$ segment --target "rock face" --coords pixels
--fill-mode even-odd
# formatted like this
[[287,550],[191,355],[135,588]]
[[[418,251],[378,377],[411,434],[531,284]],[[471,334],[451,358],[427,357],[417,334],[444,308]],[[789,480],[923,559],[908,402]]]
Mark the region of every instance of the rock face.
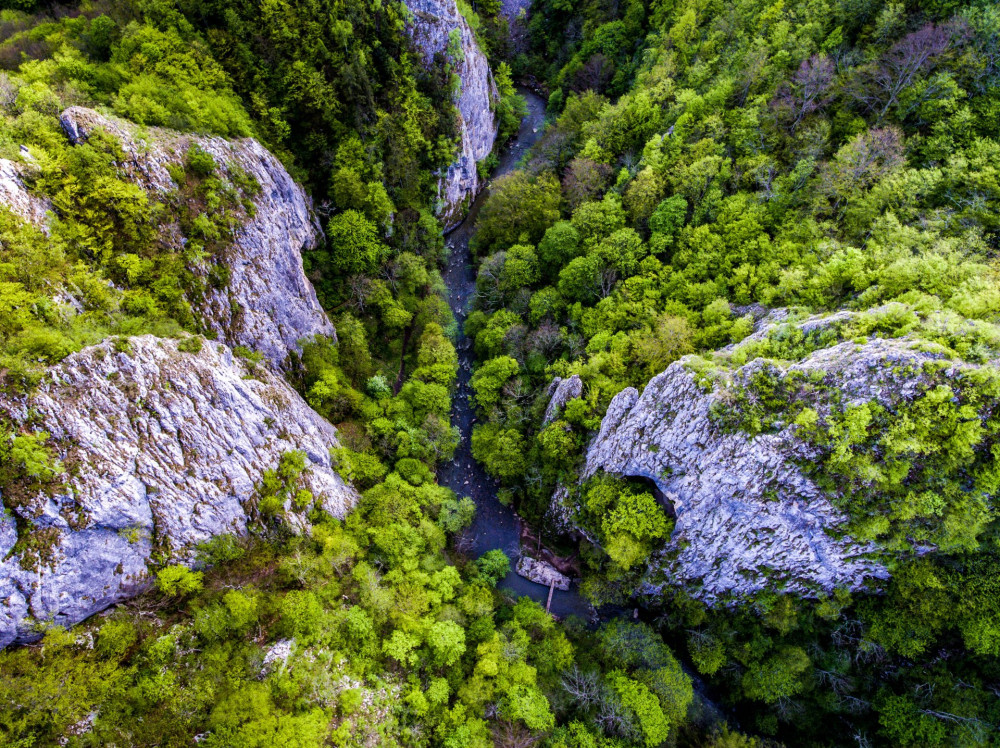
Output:
[[455,101],[460,117],[461,142],[459,156],[439,182],[439,197],[443,205],[441,218],[449,230],[462,221],[466,207],[482,188],[476,165],[493,151],[498,129],[494,108],[498,92],[486,58],[479,48],[472,30],[458,9],[455,0],[404,0],[413,17],[410,33],[423,55],[425,65],[434,65],[435,53],[448,53],[453,33],[458,36],[460,52],[449,59],[462,84]]
[[528,14],[533,0],[501,0],[501,14],[508,22],[510,43],[513,51],[519,53],[527,51],[527,28]]
[[549,385],[548,394],[550,398],[543,420],[543,426],[547,425],[557,418],[570,400],[581,397],[583,390],[583,383],[579,375],[573,375],[565,380],[556,376]]
[[547,586],[554,585],[556,589],[567,591],[570,587],[570,579],[549,564],[526,555],[521,555],[519,559],[515,570],[517,574],[535,583]]
[[14,214],[28,222],[40,227],[44,227],[47,211],[51,210],[51,206],[48,202],[33,195],[26,188],[22,178],[21,166],[13,162],[5,159],[0,159],[0,205],[7,208]]
[[[652,480],[676,514],[676,527],[666,550],[654,562],[647,591],[666,580],[684,584],[707,602],[726,595],[748,595],[782,580],[788,590],[806,595],[840,586],[857,588],[870,578],[887,578],[887,570],[872,557],[873,547],[863,547],[846,537],[833,537],[846,518],[800,467],[818,455],[797,433],[795,425],[786,425],[776,433],[751,436],[743,432],[724,433],[709,415],[714,402],[728,403],[735,382],[744,381],[765,363],[759,358],[717,380],[706,392],[705,380],[694,373],[691,359],[681,359],[649,382],[641,396],[632,387],[619,393],[610,404],[600,430],[588,449],[583,476],[588,477],[599,471]],[[846,403],[877,401],[887,406],[918,395],[923,364],[938,357],[903,339],[873,340],[861,346],[849,341],[815,351],[799,363],[778,365],[781,372],[821,373],[824,382],[839,389]],[[572,515],[571,492],[562,489],[553,499],[553,515]]]
[[[329,448],[337,445],[336,430],[312,410],[284,380],[261,365],[252,369],[222,344],[206,343],[198,353],[178,351],[178,341],[147,336],[129,339],[127,347],[108,341],[72,355],[49,370],[40,388],[28,401],[0,400],[0,415],[22,424],[31,415],[30,429],[48,432],[66,472],[52,489],[18,494],[8,488],[0,524],[0,646],[33,638],[38,622],[72,625],[147,586],[150,556],[177,562],[190,562],[195,545],[221,533],[245,534],[254,514],[262,472],[276,467],[283,453],[299,449],[307,455],[298,486],[311,492],[318,506],[341,518],[358,497],[331,467]],[[286,519],[295,527],[307,523],[286,501]],[[20,532],[30,550],[14,548]]]
[[273,155],[252,138],[230,141],[222,138],[194,136],[156,128],[140,128],[126,121],[105,117],[90,109],[71,107],[61,114],[61,123],[72,143],[84,142],[91,132],[101,129],[119,139],[129,160],[126,168],[132,178],[156,198],[177,188],[167,168],[168,164],[180,164],[192,143],[211,154],[225,176],[234,165],[256,180],[262,190],[254,200],[256,210],[237,233],[223,260],[229,269],[230,284],[223,290],[212,289],[199,312],[207,328],[231,345],[242,345],[262,352],[274,365],[281,365],[292,351],[299,351],[298,340],[319,335],[335,337],[335,331],[304,274],[301,251],[315,246],[321,233],[312,216],[310,199]]
[[501,0],[501,14],[512,22],[524,16],[526,16],[530,8],[532,0]]

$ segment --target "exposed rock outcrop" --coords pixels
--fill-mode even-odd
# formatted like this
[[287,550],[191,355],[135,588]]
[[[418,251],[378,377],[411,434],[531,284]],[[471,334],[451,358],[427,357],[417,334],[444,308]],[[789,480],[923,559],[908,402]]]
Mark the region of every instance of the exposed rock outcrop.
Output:
[[581,397],[583,390],[583,383],[579,375],[574,375],[566,379],[555,377],[548,388],[549,402],[545,412],[542,426],[548,425],[557,418],[570,400]]
[[98,128],[119,139],[128,158],[126,169],[131,177],[156,198],[177,188],[166,166],[181,163],[192,143],[211,154],[225,176],[234,165],[258,182],[261,192],[254,198],[255,214],[247,217],[223,259],[229,271],[228,287],[211,290],[198,311],[206,327],[231,345],[242,345],[262,352],[274,365],[282,365],[290,351],[299,351],[298,340],[319,335],[335,337],[335,331],[304,274],[301,251],[316,246],[320,233],[311,211],[311,200],[275,157],[254,139],[227,140],[222,138],[189,135],[157,128],[144,128],[79,107],[71,107],[61,114],[61,124],[73,144],[85,141]]
[[[329,448],[337,445],[336,430],[310,408],[284,380],[263,366],[251,367],[221,344],[206,342],[198,353],[179,351],[178,341],[145,336],[129,339],[126,346],[109,340],[70,356],[49,370],[38,391],[27,400],[0,399],[0,415],[49,434],[66,472],[49,490],[27,492],[7,486],[0,528],[0,646],[33,637],[38,621],[70,625],[131,595],[148,584],[148,566],[154,553],[159,560],[190,561],[195,545],[221,533],[245,534],[254,516],[262,472],[276,467],[283,453],[298,449],[307,455],[298,487],[310,491],[317,505],[341,518],[358,497],[331,467]],[[305,526],[305,509],[285,503],[287,520],[294,526]]]
[[453,32],[457,32],[460,52],[448,58],[462,84],[455,101],[460,117],[461,140],[459,156],[439,181],[439,198],[443,204],[441,218],[448,229],[461,222],[467,207],[483,186],[478,176],[477,163],[492,153],[498,130],[498,125],[494,110],[498,92],[486,58],[479,48],[472,30],[458,9],[455,0],[404,0],[413,17],[410,32],[423,55],[425,65],[434,65],[436,53],[448,54]]
[[501,14],[508,22],[510,44],[513,51],[519,53],[527,51],[527,28],[528,14],[533,0],[501,0]]
[[517,19],[526,16],[531,5],[531,0],[501,0],[501,14],[512,22]]
[[[600,471],[652,480],[676,514],[676,528],[665,551],[653,560],[646,592],[670,582],[684,584],[706,601],[729,595],[745,595],[781,583],[785,589],[807,595],[839,586],[858,588],[870,580],[887,578],[887,571],[878,561],[875,547],[857,544],[842,532],[846,518],[803,469],[819,455],[792,424],[784,424],[777,432],[755,435],[722,429],[710,412],[716,402],[732,408],[732,391],[764,365],[777,365],[782,377],[797,373],[821,376],[825,385],[839,390],[843,404],[876,401],[889,407],[917,396],[923,387],[923,364],[942,357],[907,339],[873,340],[863,344],[844,342],[815,351],[797,363],[774,364],[757,359],[733,371],[718,369],[709,377],[697,371],[694,358],[682,359],[651,380],[641,395],[633,387],[620,392],[611,402],[599,432],[587,451],[584,478]],[[552,517],[573,523],[572,492],[561,489],[553,499]],[[804,327],[821,324],[818,320],[805,320]],[[958,362],[948,362],[957,369],[971,365]],[[822,323],[843,321],[838,315]]]
[[567,591],[570,587],[570,579],[549,564],[526,555],[521,555],[515,569],[516,573],[532,582],[546,586],[554,585],[556,589]]
[[28,191],[23,181],[21,167],[14,162],[4,159],[0,159],[0,205],[7,208],[14,214],[34,225],[44,228],[47,212],[53,208],[48,202],[35,196]]

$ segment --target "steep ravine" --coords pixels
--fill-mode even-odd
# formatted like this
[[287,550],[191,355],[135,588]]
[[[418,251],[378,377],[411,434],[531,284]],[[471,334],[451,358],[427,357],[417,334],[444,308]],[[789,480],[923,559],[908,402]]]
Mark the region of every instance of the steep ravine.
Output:
[[[457,348],[459,357],[457,392],[453,400],[451,420],[460,430],[461,440],[453,460],[441,467],[438,477],[439,483],[475,500],[477,511],[472,525],[464,534],[472,555],[477,557],[492,549],[504,550],[515,567],[520,554],[520,520],[512,508],[501,503],[497,495],[499,486],[471,456],[471,432],[477,416],[468,398],[472,391],[469,384],[475,357],[471,340],[464,335],[463,327],[476,293],[476,273],[469,245],[478,212],[488,193],[485,189],[473,204],[465,220],[448,235],[449,259],[443,275],[449,294],[449,304],[458,324]],[[527,100],[528,110],[517,136],[501,157],[494,179],[515,169],[520,160],[542,134],[546,104],[544,100],[527,88],[519,87],[519,93]],[[554,590],[550,611],[561,618],[576,615],[592,623],[628,613],[620,609],[598,611],[581,595],[574,584],[569,591]],[[715,724],[725,719],[724,712],[687,661],[681,660],[682,666],[694,684],[696,700],[692,707],[692,718],[704,724]],[[529,597],[545,605],[550,589],[525,579],[511,571],[500,585],[517,595]],[[736,723],[729,714],[730,725]]]
[[[467,217],[446,239],[451,253],[443,276],[449,291],[449,303],[459,326],[457,345],[459,357],[458,389],[452,408],[452,421],[461,431],[461,441],[453,461],[442,467],[438,481],[461,495],[472,497],[477,506],[476,517],[466,536],[475,557],[498,547],[507,554],[515,566],[519,555],[520,522],[513,509],[500,503],[497,497],[498,485],[473,458],[471,452],[471,434],[476,414],[469,401],[471,372],[475,358],[471,341],[461,332],[476,291],[476,276],[469,245],[478,211],[487,194],[485,190],[472,206]],[[502,156],[494,178],[513,170],[524,154],[540,137],[544,121],[545,101],[526,88],[519,91],[527,100],[528,110],[517,137]],[[573,615],[589,618],[594,616],[593,607],[574,590],[554,592],[551,611],[561,617]],[[531,597],[545,605],[549,588],[531,582],[511,572],[502,584],[519,595]]]

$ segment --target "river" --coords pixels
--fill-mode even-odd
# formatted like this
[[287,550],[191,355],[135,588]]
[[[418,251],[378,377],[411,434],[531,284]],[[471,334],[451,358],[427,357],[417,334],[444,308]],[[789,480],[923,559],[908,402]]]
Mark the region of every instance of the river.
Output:
[[[471,455],[471,432],[477,416],[469,400],[471,374],[475,359],[472,343],[464,334],[464,323],[473,303],[476,289],[476,271],[469,246],[478,212],[488,193],[487,188],[474,201],[465,220],[445,237],[451,254],[442,275],[448,290],[449,305],[458,325],[456,344],[459,362],[456,394],[453,399],[451,420],[460,430],[461,439],[453,460],[440,467],[438,482],[460,495],[472,498],[477,508],[474,520],[463,536],[475,558],[494,548],[504,551],[515,567],[520,554],[520,520],[512,508],[501,503],[498,498],[499,485]],[[544,126],[546,102],[528,88],[519,87],[519,93],[526,98],[528,112],[522,122],[518,135],[502,155],[492,179],[513,171],[526,153],[541,136]],[[560,618],[576,615],[591,623],[599,619],[592,605],[580,595],[574,584],[569,591],[555,590],[550,611]],[[723,719],[723,711],[708,696],[704,683],[687,663],[682,661],[685,671],[692,679],[697,699],[692,717],[706,724],[715,724]],[[548,587],[531,582],[511,571],[499,586],[519,596],[527,596],[545,605],[549,592]],[[622,609],[602,610],[601,620],[626,613]]]
[[[484,190],[472,205],[466,219],[445,238],[451,252],[443,274],[449,293],[449,303],[459,327],[456,343],[459,359],[457,390],[452,404],[451,421],[460,430],[461,440],[453,461],[442,466],[439,472],[439,483],[450,488],[461,496],[470,496],[478,508],[472,526],[465,532],[465,539],[471,546],[472,555],[477,557],[492,549],[499,549],[505,552],[515,566],[519,557],[520,533],[519,519],[511,507],[503,505],[497,498],[499,486],[471,456],[471,432],[477,415],[469,401],[470,389],[469,382],[475,358],[471,342],[461,330],[473,302],[476,288],[476,272],[469,246],[478,212],[488,193]],[[527,103],[528,110],[517,137],[503,153],[492,179],[511,172],[543,132],[546,102],[527,88],[518,88]],[[550,611],[560,617],[577,615],[589,620],[595,615],[592,607],[574,588],[569,591],[555,590]],[[512,572],[499,585],[521,596],[528,596],[545,605],[549,592],[548,587],[533,583]]]

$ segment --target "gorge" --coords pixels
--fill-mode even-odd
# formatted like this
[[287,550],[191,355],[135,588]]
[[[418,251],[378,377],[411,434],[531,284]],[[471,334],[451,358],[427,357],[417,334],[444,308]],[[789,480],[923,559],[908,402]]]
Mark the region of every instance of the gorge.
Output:
[[0,745],[9,746],[512,748],[739,748],[994,745],[1000,732],[1000,365],[1000,143],[1000,11],[984,0],[867,2],[464,0],[11,0],[0,11]]

